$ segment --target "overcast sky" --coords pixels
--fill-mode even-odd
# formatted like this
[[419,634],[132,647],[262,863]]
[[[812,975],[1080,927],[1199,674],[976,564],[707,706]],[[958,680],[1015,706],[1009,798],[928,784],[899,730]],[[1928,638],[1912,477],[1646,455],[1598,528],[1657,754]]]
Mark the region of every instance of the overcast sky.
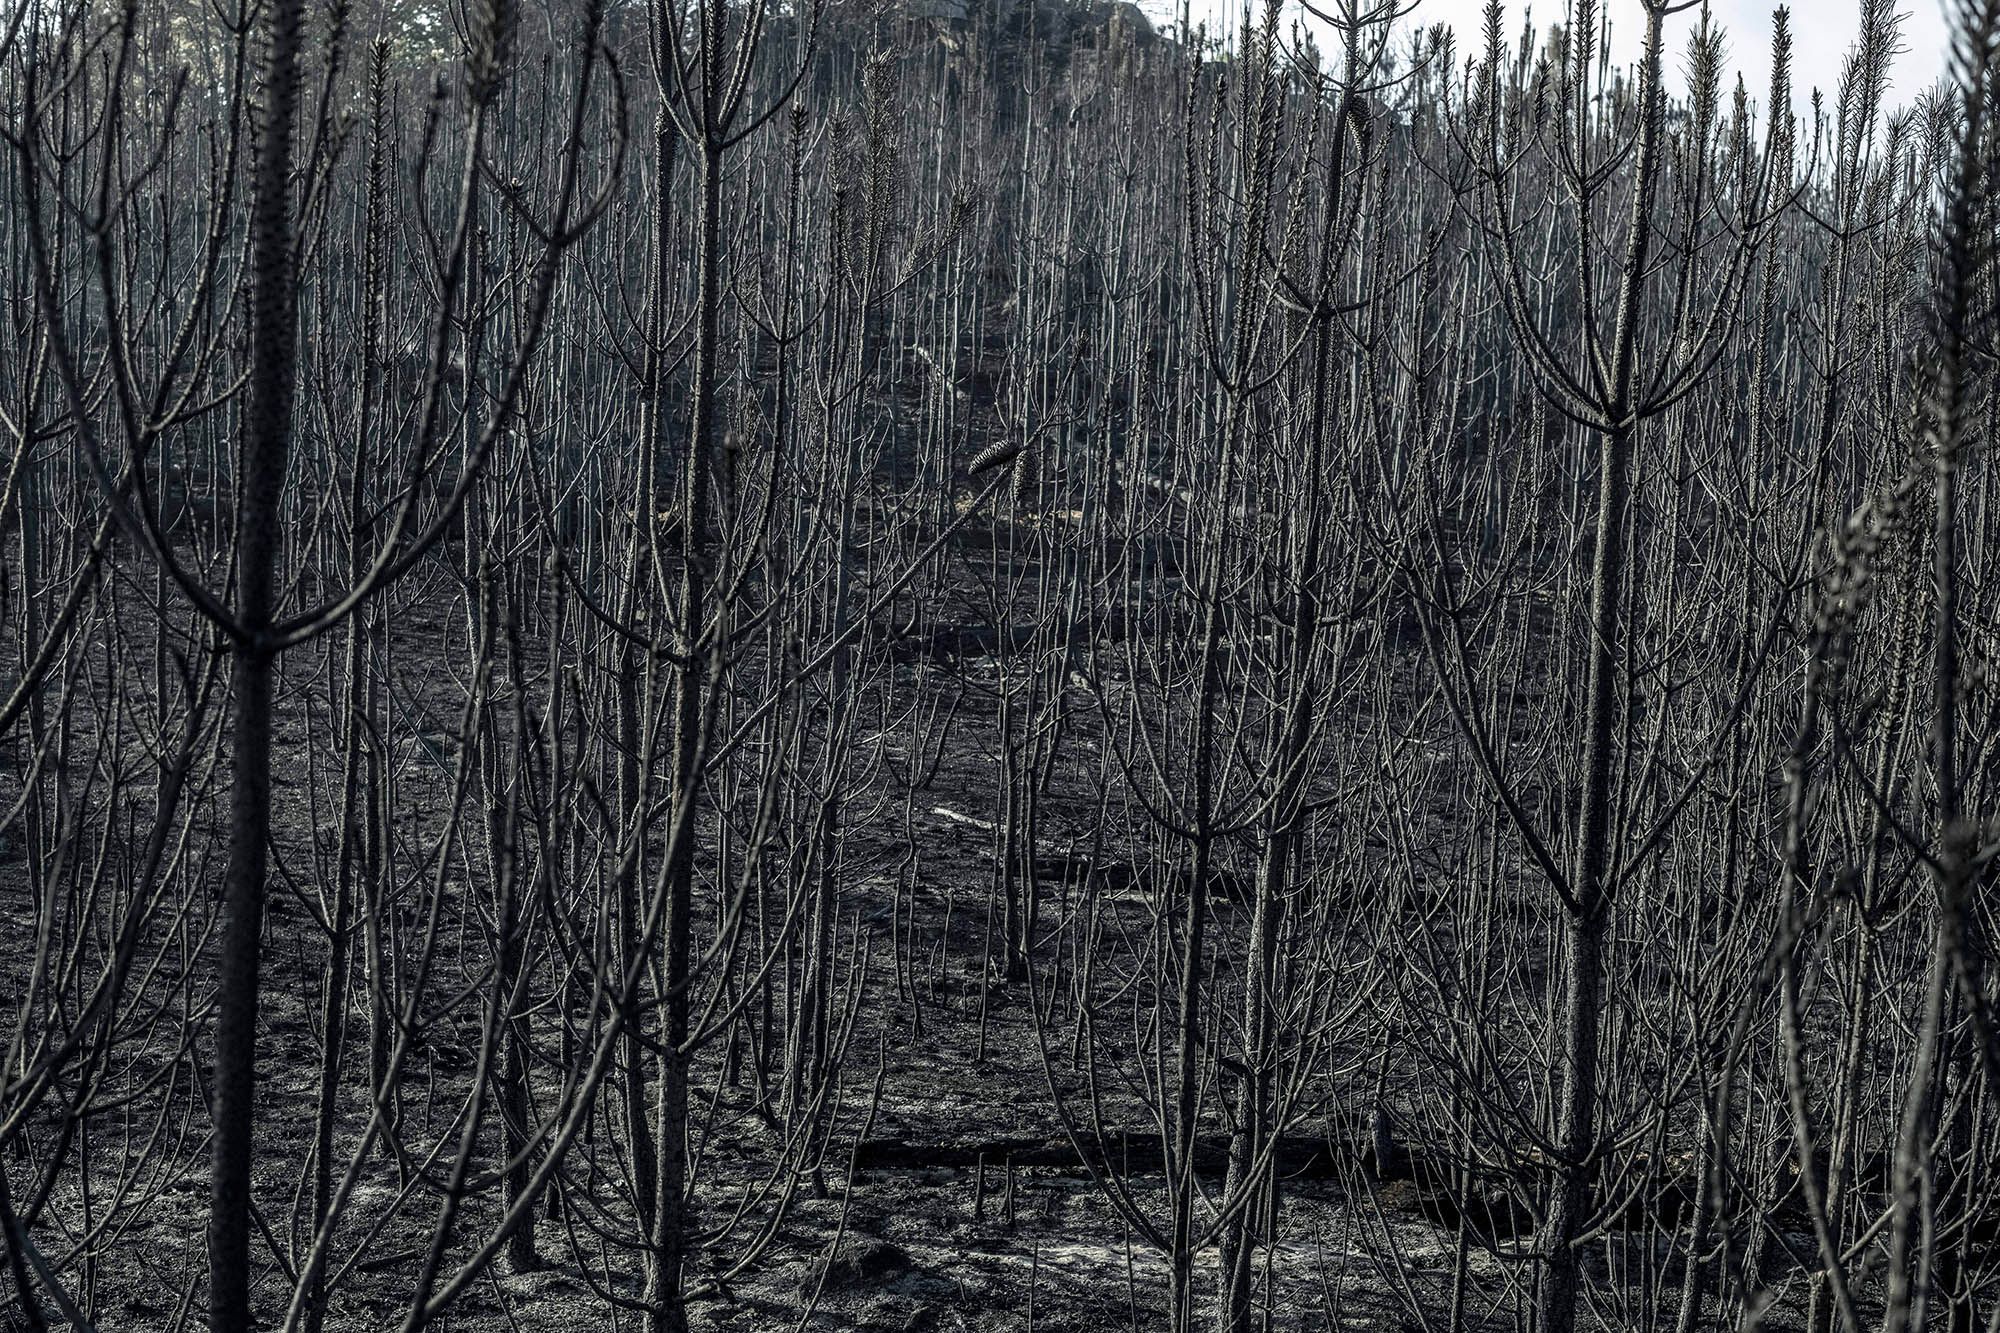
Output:
[[[1793,0],[1794,74],[1798,110],[1805,111],[1808,89],[1817,84],[1830,98],[1845,54],[1855,35],[1857,0]],[[1905,104],[1942,74],[1948,32],[1940,0],[1901,0],[1903,52],[1895,63],[1889,101],[1891,107]],[[1776,0],[1713,0],[1712,12],[1728,34],[1730,70],[1741,73],[1752,96],[1761,102],[1768,85],[1770,36]],[[1419,0],[1412,22],[1449,22],[1458,29],[1461,53],[1480,49],[1484,0]],[[1604,0],[1613,26],[1613,57],[1626,64],[1636,60],[1644,23],[1641,0]],[[1667,41],[1672,75],[1678,84],[1688,35],[1697,19],[1691,10],[1668,19]],[[1538,29],[1560,20],[1563,0],[1540,0],[1531,6]],[[1525,3],[1508,0],[1506,33],[1511,40],[1520,33]],[[1212,13],[1241,14],[1241,0],[1211,0]],[[1148,10],[1178,9],[1178,0],[1166,0]],[[1733,75],[1724,88],[1733,90]]]
[[[1794,83],[1799,88],[1801,108],[1810,86],[1817,85],[1831,97],[1844,57],[1856,34],[1858,4],[1853,0],[1795,0],[1789,5],[1794,45]],[[1899,105],[1929,86],[1943,71],[1947,31],[1940,0],[1901,0],[1903,52],[1894,66],[1890,105]],[[1728,33],[1730,69],[1741,73],[1752,96],[1760,98],[1768,86],[1770,43],[1775,0],[1712,0],[1712,13]],[[1479,42],[1485,0],[1420,0],[1415,18],[1424,22],[1448,21],[1458,29],[1461,42]],[[1641,0],[1607,0],[1604,7],[1612,22],[1614,60],[1636,62],[1645,25]],[[1681,74],[1686,40],[1699,17],[1692,11],[1668,19],[1667,43],[1672,71]],[[1538,28],[1560,20],[1562,0],[1542,0],[1532,6]],[[1524,3],[1507,3],[1509,36],[1518,34]]]

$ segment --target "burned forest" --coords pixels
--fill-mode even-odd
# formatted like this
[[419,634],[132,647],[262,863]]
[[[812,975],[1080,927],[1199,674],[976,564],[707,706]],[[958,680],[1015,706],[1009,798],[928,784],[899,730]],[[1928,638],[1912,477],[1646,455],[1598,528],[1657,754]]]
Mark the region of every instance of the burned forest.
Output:
[[[2000,0],[1948,0],[1942,78],[1898,84],[1910,17],[1892,0],[1778,8],[1755,53],[1701,0],[1486,4],[1466,27],[1410,0],[1281,0],[1173,14],[1116,0],[6,0],[0,33],[0,1329],[1039,1333],[1702,1333],[2000,1333]],[[1825,70],[1797,54],[1835,10],[1855,41]]]

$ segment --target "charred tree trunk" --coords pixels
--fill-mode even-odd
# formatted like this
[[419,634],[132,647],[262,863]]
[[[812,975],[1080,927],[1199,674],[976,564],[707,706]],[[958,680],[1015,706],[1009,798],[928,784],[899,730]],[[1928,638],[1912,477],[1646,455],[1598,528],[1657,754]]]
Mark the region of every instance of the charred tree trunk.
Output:
[[299,0],[274,0],[268,10],[250,237],[252,279],[249,396],[238,462],[235,635],[233,664],[230,822],[214,1053],[211,1200],[208,1226],[209,1322],[212,1333],[246,1333],[251,1325],[249,1235],[253,1157],[257,1010],[270,823],[272,708],[276,655],[271,641],[280,535],[279,503],[292,427],[297,291],[290,190],[303,6]]

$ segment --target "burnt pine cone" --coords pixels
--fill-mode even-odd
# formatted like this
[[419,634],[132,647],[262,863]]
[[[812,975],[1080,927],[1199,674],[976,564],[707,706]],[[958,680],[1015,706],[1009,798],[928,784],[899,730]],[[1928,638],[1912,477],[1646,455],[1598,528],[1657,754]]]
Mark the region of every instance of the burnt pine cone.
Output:
[[1015,440],[1003,440],[987,447],[975,456],[968,465],[968,472],[975,476],[1012,462],[1026,450],[1027,442]]

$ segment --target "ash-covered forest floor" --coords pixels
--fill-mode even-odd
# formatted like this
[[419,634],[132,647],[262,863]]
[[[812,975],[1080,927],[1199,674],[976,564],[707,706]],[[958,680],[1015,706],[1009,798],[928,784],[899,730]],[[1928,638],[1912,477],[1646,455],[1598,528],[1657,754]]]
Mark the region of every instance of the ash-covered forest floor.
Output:
[[[741,1273],[730,1274],[768,1208],[706,1251],[690,1284],[694,1328],[951,1331],[1152,1329],[1165,1319],[1167,1272],[1159,1251],[1110,1201],[1072,1146],[1068,1130],[1097,1142],[1085,1069],[1097,1059],[1096,1111],[1106,1132],[1124,1134],[1129,1197],[1154,1226],[1166,1225],[1163,1183],[1145,1156],[1158,1153],[1158,1097],[1139,1095],[1128,1048],[1147,1033],[1100,1031],[1080,1045],[1070,1007],[1036,1022],[1077,962],[1061,935],[1089,874],[1120,950],[1134,951],[1157,925],[1161,899],[1140,869],[1159,849],[1121,845],[1099,828],[1103,796],[1083,779],[1089,764],[1058,764],[1038,824],[1040,927],[1052,945],[1029,978],[1008,977],[999,962],[995,821],[1000,817],[994,648],[1009,636],[975,619],[991,554],[958,552],[951,565],[966,619],[916,651],[891,643],[867,669],[893,677],[886,697],[917,698],[938,717],[957,710],[934,769],[914,790],[885,780],[886,799],[852,822],[843,852],[839,909],[861,987],[829,1128],[807,1167],[771,1176],[777,1136],[753,1111],[757,1052],[739,1035],[700,1057],[697,1225],[718,1226],[741,1199],[790,1193],[784,1217]],[[1441,1179],[1455,1164],[1416,1142],[1423,1108],[1361,1069],[1301,1110],[1285,1140],[1282,1246],[1260,1257],[1260,1306],[1273,1330],[1441,1328],[1459,1307],[1467,1327],[1500,1326],[1529,1276],[1534,1219],[1480,1180],[1465,1191],[1489,1200],[1486,1215],[1466,1217]],[[305,761],[327,726],[323,661],[301,653],[288,662],[277,722],[272,888],[267,921],[259,1137],[260,1264],[273,1275],[303,1244],[291,1223],[310,1158],[325,945],[317,887],[334,834],[320,774]],[[420,865],[449,804],[470,668],[464,589],[441,562],[387,594],[393,819],[406,868]],[[99,1312],[104,1329],[197,1325],[207,1200],[206,1126],[198,1115],[132,1141],[160,1161],[92,1280],[118,1300]],[[536,1214],[540,1270],[517,1273],[501,1258],[432,1326],[472,1331],[639,1327],[642,1265],[556,1190]],[[399,1326],[429,1242],[421,1207],[365,1238],[330,1301],[328,1329]],[[417,1034],[401,1092],[412,1141],[441,1143],[476,1066],[478,1024],[441,1021]],[[1653,1235],[1642,1223],[1598,1240],[1588,1261],[1625,1266],[1671,1286],[1680,1273],[1649,1271]],[[197,783],[194,828],[219,850],[226,762],[218,757]],[[466,940],[480,909],[459,884],[444,885],[440,938]],[[1104,744],[1103,718],[1080,685],[1066,745],[1088,751]],[[384,1158],[358,1188],[364,1204],[386,1204],[399,1174]],[[1377,1164],[1370,1136],[1378,1106],[1396,1132],[1401,1160]],[[1223,893],[1214,904],[1219,938],[1242,934],[1248,909]],[[178,1077],[199,1078],[207,1038],[183,1033]],[[357,1061],[368,1016],[357,990],[346,1058]],[[337,1139],[358,1143],[367,1115],[350,1098]],[[148,631],[137,619],[123,626],[124,652],[144,658]],[[1384,623],[1406,665],[1422,651],[1406,632]],[[907,742],[888,731],[882,745],[908,771]],[[17,895],[5,895],[10,927],[32,920]],[[1219,1152],[1205,1152],[1206,1188],[1220,1190]],[[1218,1257],[1208,1248],[1197,1281],[1212,1290]],[[449,1156],[403,1166],[437,1179]],[[1067,1129],[1050,1096],[1052,1076],[1069,1112]],[[1344,943],[1359,957],[1377,946],[1360,937]],[[20,777],[8,772],[0,795],[12,800]],[[1762,1326],[1786,1328],[1782,1304]],[[0,881],[20,873],[0,855]]]

